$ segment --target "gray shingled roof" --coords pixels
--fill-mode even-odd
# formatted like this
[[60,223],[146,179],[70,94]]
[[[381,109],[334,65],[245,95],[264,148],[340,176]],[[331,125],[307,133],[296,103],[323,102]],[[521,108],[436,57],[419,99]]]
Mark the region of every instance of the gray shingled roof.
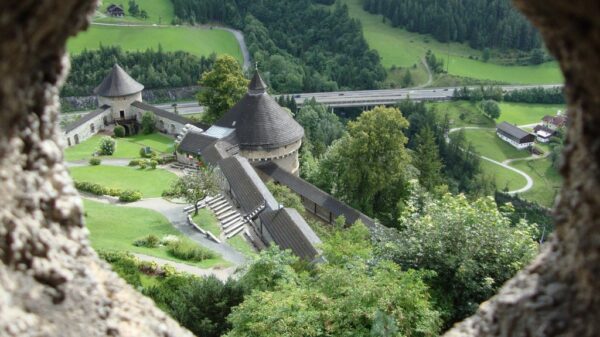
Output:
[[133,106],[143,110],[152,112],[156,115],[170,120],[184,125],[192,123],[192,121],[184,117],[174,113],[156,107],[149,104],[143,102],[137,101],[131,104]]
[[311,261],[319,254],[315,247],[322,242],[298,212],[293,209],[285,208],[267,212],[263,212],[259,216],[265,228],[271,235],[275,243],[282,249],[290,249],[295,255],[308,261]]
[[267,86],[260,75],[258,71],[256,71],[248,86],[248,93],[257,95],[258,94],[262,94],[266,93],[268,87]]
[[509,137],[517,140],[521,140],[528,137],[529,136],[534,137],[534,136],[524,130],[523,130],[516,126],[506,122],[503,122],[497,125],[497,129]]
[[[220,161],[227,158],[237,155],[239,152],[239,147],[236,140],[234,135],[230,135],[230,136],[212,143],[200,151],[202,157],[205,162],[216,167]],[[193,154],[198,153],[196,152],[192,152]]]
[[278,209],[278,203],[267,188],[258,175],[255,170],[246,159],[238,156],[233,156],[222,160],[218,162],[221,171],[227,180],[242,210],[246,213],[250,213],[258,208],[265,201],[267,209]]
[[107,105],[103,105],[98,109],[87,114],[80,118],[76,121],[65,127],[65,132],[68,133],[79,127],[83,125],[89,121],[105,112],[106,110],[110,108],[111,107]]
[[277,102],[266,93],[266,86],[260,77],[257,73],[249,85],[248,93],[231,109],[218,121],[214,125],[229,128],[235,128],[237,137],[239,141],[240,148],[250,150],[273,149],[289,145],[302,139],[304,135],[304,130],[294,119],[288,111],[279,106]]
[[178,147],[178,150],[186,153],[195,154],[199,154],[203,150],[213,143],[217,141],[217,139],[206,135],[203,133],[199,133],[190,131],[186,133],[184,137],[181,141]]
[[114,97],[125,96],[141,92],[144,88],[144,86],[133,79],[116,63],[107,77],[102,82],[99,86],[94,89],[94,94],[105,97]]
[[261,171],[266,174],[277,182],[289,188],[294,192],[324,208],[331,212],[336,217],[342,215],[345,217],[347,224],[352,224],[360,219],[367,227],[375,227],[375,221],[357,210],[349,206],[304,180],[282,169],[276,164],[271,162],[257,167]]

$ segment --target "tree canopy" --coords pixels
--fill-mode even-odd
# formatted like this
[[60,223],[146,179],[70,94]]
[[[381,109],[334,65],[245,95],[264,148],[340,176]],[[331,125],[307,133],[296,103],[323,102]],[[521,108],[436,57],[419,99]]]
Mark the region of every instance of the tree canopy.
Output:
[[469,201],[464,195],[455,196],[448,194],[439,199],[434,198],[414,184],[412,190],[413,192],[400,219],[399,229],[383,229],[375,233],[376,255],[382,259],[394,261],[404,269],[420,269],[433,271],[437,273],[429,279],[438,308],[442,311],[447,325],[473,314],[479,304],[493,295],[503,283],[513,276],[533,258],[538,248],[533,238],[535,234],[535,227],[522,220],[514,225],[509,217],[513,210],[509,205],[499,210],[491,196]]
[[208,108],[204,117],[205,122],[209,123],[217,120],[227,111],[241,99],[246,92],[249,81],[245,78],[241,67],[235,58],[228,55],[224,55],[217,58],[212,69],[204,73],[199,83],[202,87],[202,91],[198,95],[199,104]]

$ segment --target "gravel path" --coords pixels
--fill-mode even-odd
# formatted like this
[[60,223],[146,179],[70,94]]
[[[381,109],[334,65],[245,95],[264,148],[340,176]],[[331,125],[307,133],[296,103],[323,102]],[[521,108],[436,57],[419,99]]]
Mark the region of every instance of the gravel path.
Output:
[[151,198],[132,203],[124,204],[125,207],[135,207],[148,209],[156,211],[164,215],[175,228],[194,241],[203,246],[221,255],[226,260],[237,266],[244,264],[246,260],[245,256],[234,249],[225,243],[219,244],[208,239],[192,227],[187,224],[187,215],[182,211],[186,205],[179,204],[175,204],[161,198]]
[[178,271],[201,277],[214,276],[220,280],[224,282],[235,273],[236,269],[235,267],[225,268],[226,269],[214,268],[204,269],[197,267],[192,266],[185,264],[163,259],[151,256],[140,254],[134,253],[133,255],[140,260],[143,261],[155,262],[159,265],[165,265],[167,264],[172,266]]
[[[514,172],[522,176],[526,179],[526,184],[523,188],[516,190],[506,192],[511,195],[524,193],[528,191],[533,188],[534,182],[532,178],[526,173],[522,171],[508,165],[512,162],[519,160],[534,160],[543,158],[545,157],[532,156],[527,158],[517,159],[510,159],[503,162],[499,162],[490,158],[480,155],[480,158]],[[462,130],[494,130],[494,128],[480,127],[462,127],[460,128],[454,128],[449,131],[449,134],[455,132]],[[451,138],[447,137],[447,142],[449,142]],[[526,127],[525,125],[521,127]]]

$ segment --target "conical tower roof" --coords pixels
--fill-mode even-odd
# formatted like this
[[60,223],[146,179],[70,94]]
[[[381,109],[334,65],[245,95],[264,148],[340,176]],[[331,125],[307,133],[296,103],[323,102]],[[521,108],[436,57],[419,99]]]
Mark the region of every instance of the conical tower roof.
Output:
[[99,86],[94,89],[94,94],[105,97],[115,97],[131,95],[140,92],[144,89],[144,86],[136,81],[117,64],[115,64],[107,77],[102,82]]
[[304,130],[301,125],[297,123],[287,110],[283,109],[266,91],[267,87],[257,70],[248,87],[248,93],[218,121],[214,124],[217,126],[235,129],[240,148],[246,150],[268,150],[283,147],[294,143],[302,139],[304,135]]
[[251,94],[262,94],[266,93],[268,87],[267,86],[260,75],[260,74],[257,69],[254,75],[249,84],[248,89],[248,93]]

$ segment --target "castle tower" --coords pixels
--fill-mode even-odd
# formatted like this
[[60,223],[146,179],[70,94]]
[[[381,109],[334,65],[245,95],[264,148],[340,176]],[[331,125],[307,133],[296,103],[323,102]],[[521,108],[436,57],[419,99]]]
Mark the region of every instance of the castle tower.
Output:
[[94,92],[98,97],[99,106],[107,105],[111,107],[111,115],[107,122],[112,122],[116,120],[127,120],[137,118],[131,108],[131,104],[136,101],[142,101],[142,93],[144,86],[136,81],[130,76],[116,63],[107,77],[102,82],[99,86],[95,88]]
[[235,129],[235,136],[240,148],[240,155],[248,159],[254,166],[267,162],[274,162],[284,169],[294,174],[299,174],[299,165],[298,154],[304,134],[304,129],[294,119],[289,112],[281,107],[267,92],[267,86],[261,77],[257,70],[249,84],[247,94],[217,122],[214,126],[225,129]]

